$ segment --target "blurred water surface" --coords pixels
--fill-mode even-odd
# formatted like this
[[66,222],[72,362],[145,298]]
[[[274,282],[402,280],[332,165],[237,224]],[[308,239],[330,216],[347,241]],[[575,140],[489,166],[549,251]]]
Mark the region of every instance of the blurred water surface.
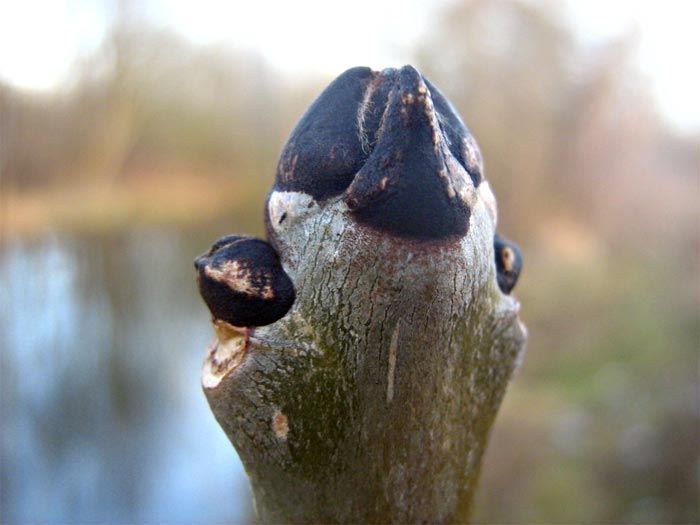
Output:
[[196,294],[191,260],[204,249],[214,233],[156,228],[102,236],[53,235],[34,241],[8,241],[0,254],[0,402],[2,421],[0,505],[4,522],[184,522],[213,523],[245,521],[250,512],[247,482],[235,452],[211,415],[198,381],[203,351],[211,335],[206,312]]

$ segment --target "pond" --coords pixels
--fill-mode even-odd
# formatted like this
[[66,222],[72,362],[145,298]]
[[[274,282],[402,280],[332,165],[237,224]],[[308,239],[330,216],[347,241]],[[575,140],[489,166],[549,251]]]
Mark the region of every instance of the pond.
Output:
[[0,249],[0,406],[2,423],[0,453],[0,503],[2,521],[56,523],[81,522],[157,522],[238,523],[250,521],[252,510],[247,479],[234,450],[212,416],[200,387],[199,374],[205,348],[212,336],[206,309],[196,291],[192,260],[223,232],[153,228],[106,235],[53,235],[34,240],[6,239]]

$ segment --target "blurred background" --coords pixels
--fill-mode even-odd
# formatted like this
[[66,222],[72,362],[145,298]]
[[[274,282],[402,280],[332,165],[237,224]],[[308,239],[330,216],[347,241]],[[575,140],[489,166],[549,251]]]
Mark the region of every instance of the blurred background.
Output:
[[522,244],[526,267],[516,290],[530,335],[527,355],[499,414],[485,460],[475,516],[477,523],[698,523],[700,427],[698,379],[699,318],[700,96],[698,6],[690,2],[487,1],[361,0],[342,5],[320,0],[235,2],[29,1],[0,3],[0,522],[5,523],[246,523],[253,519],[247,480],[235,453],[213,419],[199,385],[200,363],[211,334],[207,312],[195,290],[192,260],[220,235],[233,232],[264,235],[262,209],[282,144],[303,111],[330,80],[352,65],[383,67],[414,63],[452,99],[479,142],[500,208],[500,232]]

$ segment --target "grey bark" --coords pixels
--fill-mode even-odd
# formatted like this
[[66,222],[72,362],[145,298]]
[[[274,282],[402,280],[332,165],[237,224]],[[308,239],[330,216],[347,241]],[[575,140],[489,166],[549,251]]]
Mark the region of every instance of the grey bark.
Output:
[[519,304],[513,296],[503,294],[496,284],[493,244],[496,222],[495,202],[485,181],[474,194],[468,234],[459,240],[417,241],[391,236],[355,223],[340,197],[321,207],[293,191],[280,193],[269,200],[269,217],[276,218],[284,208],[285,221],[272,221],[272,234],[283,264],[298,292],[292,310],[275,324],[255,329],[250,338],[218,326],[218,336],[207,352],[202,375],[204,390],[214,415],[236,449],[249,475],[259,516],[263,522],[384,523],[465,522],[468,518],[487,437],[507,385],[523,351],[527,331],[518,319]]

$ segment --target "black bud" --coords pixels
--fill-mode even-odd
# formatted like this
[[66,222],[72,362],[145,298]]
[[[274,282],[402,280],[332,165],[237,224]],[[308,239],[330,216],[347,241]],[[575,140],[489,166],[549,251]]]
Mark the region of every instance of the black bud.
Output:
[[283,317],[291,307],[295,299],[295,293],[293,284],[281,265],[278,254],[267,242],[254,238],[234,236],[226,236],[216,241],[210,250],[196,259],[197,281],[200,293],[215,319],[219,319],[239,327],[251,327],[268,325]]
[[523,262],[520,248],[514,243],[496,234],[494,237],[494,250],[498,285],[503,293],[509,294],[516,284],[522,269]]
[[435,239],[465,234],[468,229],[472,194],[482,179],[481,155],[475,141],[449,101],[413,67],[406,66],[398,70],[392,69],[376,72],[366,68],[351,68],[330,84],[306,112],[292,133],[281,155],[274,189],[280,191],[301,191],[321,200],[345,193],[344,200],[358,222],[400,236],[427,239]]

